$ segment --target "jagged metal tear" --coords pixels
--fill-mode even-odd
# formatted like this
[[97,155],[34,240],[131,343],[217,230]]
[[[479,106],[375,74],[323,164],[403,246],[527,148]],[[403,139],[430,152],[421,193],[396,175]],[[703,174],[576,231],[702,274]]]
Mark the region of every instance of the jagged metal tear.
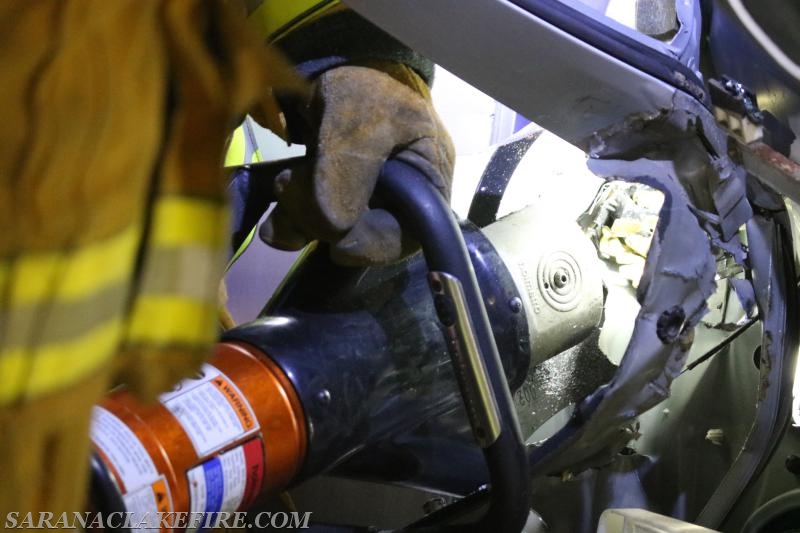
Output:
[[[561,430],[531,451],[533,475],[550,474],[604,464],[635,434],[630,426],[635,417],[668,397],[671,383],[683,369],[693,338],[695,326],[707,311],[706,301],[715,291],[716,265],[712,246],[727,250],[740,264],[746,260],[745,248],[738,239],[738,229],[752,217],[752,210],[746,196],[745,172],[727,157],[726,135],[719,129],[708,111],[689,98],[677,93],[671,109],[632,118],[630,122],[598,135],[589,164],[591,170],[600,176],[643,183],[663,192],[664,202],[637,294],[641,306],[630,342],[613,379],[593,392],[577,406],[572,418]],[[709,172],[681,176],[675,162],[699,146]],[[662,158],[664,153],[671,153],[673,158]]]

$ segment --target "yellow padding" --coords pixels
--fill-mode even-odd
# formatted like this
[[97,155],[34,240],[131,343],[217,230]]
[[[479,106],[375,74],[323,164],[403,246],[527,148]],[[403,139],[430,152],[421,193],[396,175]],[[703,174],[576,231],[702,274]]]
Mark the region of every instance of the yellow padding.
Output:
[[[217,313],[217,303],[212,299],[206,303],[189,299],[163,295],[139,294],[129,323],[128,340],[133,343],[149,343],[158,345],[179,344],[200,345],[215,342],[217,335],[216,321]],[[212,290],[214,298],[216,293]]]
[[229,230],[229,219],[227,206],[219,202],[205,199],[178,197],[165,197],[157,200],[154,210],[154,216],[151,232],[151,245],[169,247],[191,245],[198,245],[210,247],[223,246]]
[[10,304],[15,306],[49,299],[70,300],[78,300],[101,288],[129,280],[134,262],[134,256],[138,247],[140,231],[138,227],[131,227],[112,238],[68,252],[39,253],[17,258],[10,266],[3,265],[0,270],[6,270],[6,283],[10,283]]
[[259,35],[268,41],[272,41],[278,34],[286,31],[304,22],[309,18],[320,14],[333,7],[340,7],[340,3],[336,1],[312,0],[265,0],[247,17],[249,21],[257,31]]
[[42,346],[35,349],[16,348],[8,351],[0,351],[0,406],[19,397],[31,398],[62,389],[85,378],[109,360],[116,351],[120,340],[122,321],[117,317],[97,327],[77,339]]

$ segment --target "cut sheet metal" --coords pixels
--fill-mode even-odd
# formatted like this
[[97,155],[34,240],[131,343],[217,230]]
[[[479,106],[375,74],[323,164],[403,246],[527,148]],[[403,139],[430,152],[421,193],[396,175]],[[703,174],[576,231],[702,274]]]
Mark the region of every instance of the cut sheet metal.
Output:
[[614,378],[589,396],[577,407],[572,419],[564,428],[530,452],[536,474],[550,474],[604,463],[634,432],[626,429],[638,415],[668,397],[671,381],[681,372],[693,340],[695,326],[707,311],[706,301],[715,291],[716,262],[713,248],[724,249],[740,262],[747,257],[737,230],[752,217],[752,210],[746,196],[746,174],[726,155],[727,136],[717,127],[712,115],[690,98],[677,94],[672,109],[659,115],[637,116],[595,136],[589,167],[600,176],[645,184],[664,192],[664,203],[637,294],[641,307],[631,339]]

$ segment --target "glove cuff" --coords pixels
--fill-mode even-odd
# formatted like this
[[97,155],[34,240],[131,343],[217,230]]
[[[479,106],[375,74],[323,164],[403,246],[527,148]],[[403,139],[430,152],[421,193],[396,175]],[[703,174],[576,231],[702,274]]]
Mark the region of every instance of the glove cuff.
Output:
[[428,85],[425,81],[417,72],[407,65],[395,61],[378,59],[367,59],[359,61],[349,62],[348,65],[365,67],[380,71],[390,76],[397,81],[407,86],[422,96],[429,101],[431,100],[430,89]]

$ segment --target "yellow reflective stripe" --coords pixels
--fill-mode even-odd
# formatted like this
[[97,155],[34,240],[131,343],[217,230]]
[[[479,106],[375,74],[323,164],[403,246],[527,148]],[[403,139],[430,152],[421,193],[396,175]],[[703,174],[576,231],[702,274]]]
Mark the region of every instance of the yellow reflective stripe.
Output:
[[116,353],[121,333],[122,321],[120,317],[116,317],[73,340],[40,346],[35,349],[19,348],[0,351],[0,405],[16,398],[37,396],[64,388],[83,379],[99,368]]
[[273,41],[283,33],[333,8],[341,7],[339,0],[264,0],[248,17],[248,21],[252,23],[256,30],[269,42]]
[[229,230],[229,216],[227,206],[220,202],[204,199],[181,197],[165,197],[157,200],[154,209],[154,217],[151,232],[151,246],[162,246],[167,247],[194,244],[211,247],[223,246]]
[[129,280],[141,230],[133,225],[119,234],[106,240],[80,248],[70,252],[53,252],[32,254],[19,257],[9,266],[2,266],[6,271],[7,283],[11,284],[9,296],[11,305],[17,305],[57,298],[61,300],[74,300],[84,298],[86,294],[102,287]]
[[[130,319],[127,340],[132,343],[145,343],[165,345],[172,344],[209,344],[215,341],[217,337],[216,319],[217,315],[217,304],[214,297],[205,302],[165,295],[141,294],[137,299]],[[212,296],[216,297],[216,290]]]
[[245,160],[246,146],[244,130],[243,126],[239,126],[234,131],[232,135],[226,152],[224,164],[225,167],[247,164]]

